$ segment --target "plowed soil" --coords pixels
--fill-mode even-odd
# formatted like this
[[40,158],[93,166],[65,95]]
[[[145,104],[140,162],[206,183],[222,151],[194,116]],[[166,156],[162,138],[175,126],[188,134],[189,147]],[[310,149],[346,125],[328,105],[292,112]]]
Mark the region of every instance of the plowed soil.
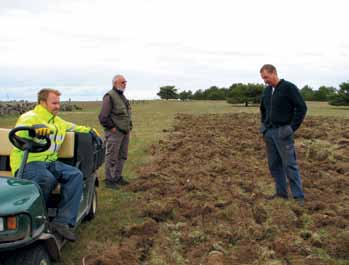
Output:
[[268,197],[274,193],[274,182],[268,171],[263,138],[259,133],[259,115],[241,114],[208,115],[196,116],[179,114],[176,118],[176,123],[166,139],[151,147],[152,162],[140,170],[140,176],[125,189],[136,194],[138,202],[132,206],[137,208],[138,216],[144,218],[144,224],[133,225],[120,232],[122,239],[120,243],[99,256],[89,260],[87,264],[152,264],[156,265],[177,264],[227,265],[234,264],[268,264],[272,265],[285,264],[338,264],[349,260],[349,121],[333,118],[307,117],[295,136],[297,155],[303,181],[306,203],[303,208],[291,199],[287,200],[279,199],[270,200]]

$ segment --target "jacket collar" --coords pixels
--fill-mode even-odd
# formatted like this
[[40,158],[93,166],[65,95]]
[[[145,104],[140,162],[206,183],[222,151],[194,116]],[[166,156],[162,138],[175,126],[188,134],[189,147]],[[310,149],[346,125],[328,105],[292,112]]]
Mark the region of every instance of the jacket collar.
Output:
[[[279,87],[284,81],[284,79],[280,79],[278,83],[274,89],[275,89]],[[268,85],[266,89],[268,89],[269,87],[270,92],[271,93],[272,93],[271,90],[272,92],[273,88],[270,84],[269,86]]]
[[275,88],[279,87],[284,81],[284,79],[280,79],[278,83]]
[[34,112],[38,114],[41,117],[48,121],[54,118],[55,116],[51,113],[44,107],[42,105],[38,104],[34,109]]

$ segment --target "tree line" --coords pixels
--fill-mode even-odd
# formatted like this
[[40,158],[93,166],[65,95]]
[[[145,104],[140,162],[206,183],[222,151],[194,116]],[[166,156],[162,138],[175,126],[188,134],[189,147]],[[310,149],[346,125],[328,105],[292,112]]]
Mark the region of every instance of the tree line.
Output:
[[[234,104],[243,103],[246,107],[250,104],[259,104],[265,87],[265,84],[251,83],[244,84],[242,83],[234,83],[228,88],[213,86],[204,90],[199,89],[193,93],[191,90],[184,90],[179,92],[177,88],[173,85],[162,86],[157,94],[162,99],[178,99],[183,101],[188,100],[225,100],[229,103]],[[349,82],[344,82],[339,85],[339,89],[328,86],[321,86],[316,90],[307,85],[300,89],[300,92],[306,101],[326,101],[333,105],[349,105]]]
[[339,85],[339,89],[334,88],[336,87],[328,86],[321,86],[316,90],[307,85],[303,87],[300,91],[302,95],[306,101],[325,101],[329,102],[330,105],[349,105],[349,82],[344,82]]

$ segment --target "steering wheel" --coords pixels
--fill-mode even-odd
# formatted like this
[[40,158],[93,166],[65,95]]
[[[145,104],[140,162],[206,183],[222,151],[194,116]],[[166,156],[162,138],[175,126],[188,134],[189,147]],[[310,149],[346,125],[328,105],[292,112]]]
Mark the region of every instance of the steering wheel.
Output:
[[12,144],[19,149],[23,151],[27,150],[31,153],[39,153],[45,151],[50,148],[51,142],[50,137],[46,136],[44,137],[45,143],[41,143],[35,142],[31,139],[28,139],[20,137],[15,134],[19,131],[28,131],[30,137],[35,137],[35,131],[32,127],[28,126],[19,126],[14,128],[9,132],[9,139]]

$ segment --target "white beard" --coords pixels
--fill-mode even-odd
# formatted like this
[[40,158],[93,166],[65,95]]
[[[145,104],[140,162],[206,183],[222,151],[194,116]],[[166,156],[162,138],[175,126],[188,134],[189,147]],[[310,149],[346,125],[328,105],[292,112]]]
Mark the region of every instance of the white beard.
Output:
[[115,88],[118,90],[124,92],[125,90],[125,88]]

